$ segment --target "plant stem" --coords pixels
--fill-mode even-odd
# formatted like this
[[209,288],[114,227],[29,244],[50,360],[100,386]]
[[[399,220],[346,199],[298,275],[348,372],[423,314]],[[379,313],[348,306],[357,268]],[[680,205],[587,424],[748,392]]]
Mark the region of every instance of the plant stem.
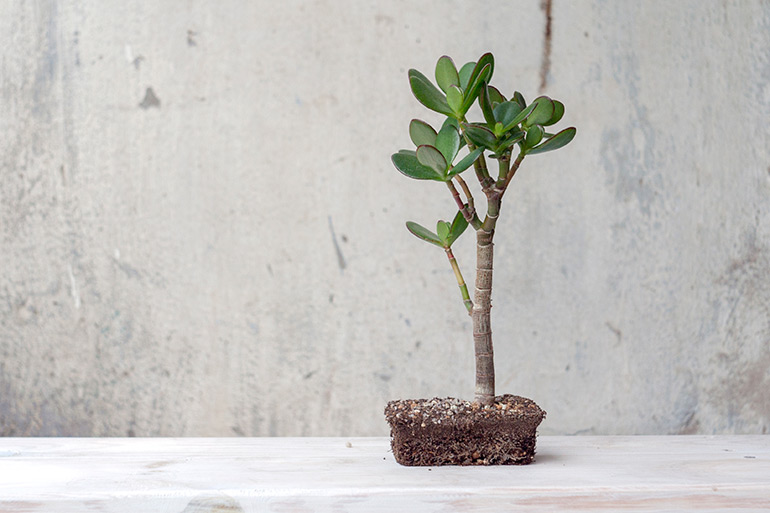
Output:
[[[491,325],[491,298],[493,271],[493,238],[503,196],[510,182],[524,158],[524,153],[520,152],[515,161],[511,165],[509,155],[499,159],[499,176],[497,181],[490,178],[483,155],[474,163],[476,174],[487,200],[487,214],[483,222],[472,226],[476,229],[477,241],[477,261],[474,300],[466,302],[466,306],[472,304],[470,312],[472,317],[475,360],[475,402],[484,405],[493,404],[495,397],[495,385],[494,354]],[[470,142],[466,136],[466,141],[472,149]]]
[[[492,183],[483,188],[487,201],[487,214],[481,227],[477,229],[477,263],[474,302],[472,313],[474,346],[476,370],[475,397],[475,402],[482,404],[493,404],[495,395],[495,385],[494,356],[491,325],[491,298],[493,271],[493,237],[501,205],[502,196],[504,192],[495,181],[491,179]],[[500,164],[501,174],[507,166],[506,162]]]
[[493,240],[494,231],[487,231],[484,228],[477,230],[477,263],[474,301],[471,314],[473,323],[473,333],[476,371],[475,402],[482,404],[490,404],[494,403],[495,387],[494,360],[490,316],[493,267]]
[[451,266],[453,270],[459,286],[464,303],[470,316],[472,314],[473,304],[468,291],[467,286],[462,275],[458,264],[450,247],[446,247],[445,250]]

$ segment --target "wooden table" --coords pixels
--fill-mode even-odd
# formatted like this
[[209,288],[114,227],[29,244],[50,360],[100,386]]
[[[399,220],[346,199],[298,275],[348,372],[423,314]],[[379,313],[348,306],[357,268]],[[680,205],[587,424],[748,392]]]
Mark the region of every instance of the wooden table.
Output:
[[638,511],[770,511],[770,436],[683,436],[578,437],[540,436],[536,463],[522,467],[401,467],[393,461],[387,438],[198,438],[150,439],[0,438],[0,512],[76,512],[99,511],[140,513],[147,512],[380,512],[553,511],[560,510],[603,511],[633,510]]

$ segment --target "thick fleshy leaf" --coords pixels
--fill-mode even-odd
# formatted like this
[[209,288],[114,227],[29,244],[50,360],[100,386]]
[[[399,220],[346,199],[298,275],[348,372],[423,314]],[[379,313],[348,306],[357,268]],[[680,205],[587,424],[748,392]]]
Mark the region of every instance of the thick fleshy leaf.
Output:
[[490,149],[494,149],[496,145],[496,138],[493,132],[485,127],[478,125],[473,125],[469,124],[465,126],[465,133],[472,143],[477,146],[482,146]]
[[391,156],[394,166],[403,174],[413,179],[428,180],[444,181],[443,173],[438,173],[433,169],[420,163],[416,156],[416,152],[408,150],[403,150]]
[[492,54],[488,52],[481,56],[474,67],[469,82],[471,84],[477,79],[483,75],[483,71],[486,66],[490,65],[489,76],[484,79],[488,84],[491,77],[494,69],[494,58]]
[[450,125],[445,125],[439,132],[436,138],[435,146],[441,153],[447,163],[452,163],[460,148],[460,136],[456,128]]
[[444,245],[447,248],[450,244],[448,240],[451,224],[445,221],[441,220],[437,222],[436,231],[437,235]]
[[505,127],[511,124],[511,123],[521,111],[522,109],[518,103],[513,101],[509,101],[498,104],[495,108],[493,112],[496,121],[501,123]]
[[554,114],[554,104],[552,100],[544,95],[535,99],[532,103],[536,107],[526,119],[525,124],[529,126],[536,125],[543,125],[549,121]]
[[435,145],[437,133],[429,124],[421,120],[414,119],[410,122],[409,129],[409,134],[413,143],[417,146],[428,144],[429,145]]
[[463,113],[465,113],[476,99],[482,81],[489,82],[494,70],[494,56],[490,53],[486,53],[475,63],[468,63],[464,65],[459,74],[461,86],[464,92],[465,100],[463,107]]
[[459,116],[463,115],[462,109],[463,99],[464,101],[463,93],[458,86],[453,85],[448,88],[447,95],[447,102],[450,108],[455,113]]
[[493,71],[493,63],[488,63],[477,73],[477,68],[482,61],[480,60],[473,72],[470,83],[464,94],[464,100],[462,105],[461,112],[464,115],[468,110],[476,99],[479,93],[482,83],[489,82]]
[[526,119],[530,114],[537,106],[534,102],[533,104],[523,109],[509,124],[504,127],[504,132],[507,132],[514,128],[517,125]]
[[517,102],[522,108],[522,109],[526,108],[527,105],[525,100],[523,96],[519,91],[515,91],[512,100]]
[[528,151],[527,154],[537,154],[558,149],[569,143],[576,135],[576,130],[574,127],[570,127],[559,132],[538,146]]
[[435,75],[438,86],[446,93],[448,93],[450,86],[459,86],[460,84],[458,73],[454,63],[450,57],[446,56],[442,56],[436,64]]
[[440,175],[442,179],[446,176],[447,162],[443,155],[436,147],[429,145],[420,145],[416,151],[416,157],[421,164],[430,168]]
[[560,121],[564,114],[565,109],[563,103],[557,100],[553,100],[554,110],[552,117],[550,118],[548,122],[544,123],[544,126],[549,126],[555,124]]
[[414,222],[408,221],[406,224],[407,229],[414,235],[423,240],[443,248],[444,245],[437,235],[426,228]]
[[492,86],[489,86],[489,96],[490,100],[493,105],[499,103],[506,101],[505,97],[502,95],[498,89]]
[[448,126],[446,125],[450,125],[454,127],[459,131],[460,129],[460,123],[457,119],[452,117],[447,117],[443,123],[441,128]]
[[479,105],[482,111],[485,120],[488,126],[494,126],[495,120],[493,112],[493,108],[492,104],[490,100],[490,88],[486,82],[483,82],[479,92]]
[[448,246],[450,246],[460,237],[467,227],[468,223],[460,211],[458,211],[454,219],[451,224],[450,229],[446,241]]
[[535,146],[542,140],[544,132],[543,127],[539,125],[535,125],[530,127],[527,131],[524,141],[524,146],[527,148],[531,148]]
[[460,82],[460,86],[463,91],[466,91],[468,87],[471,75],[476,65],[476,62],[469,62],[462,66],[458,73]]
[[454,115],[447,102],[444,94],[430,82],[430,80],[421,73],[414,69],[410,69],[408,74],[411,88],[414,95],[420,103],[432,110],[445,115]]
[[[450,125],[456,128],[459,134],[461,134],[460,122],[456,118],[452,117],[447,117],[442,125],[442,129],[447,126]],[[460,136],[460,149],[466,145],[466,142],[462,136]]]
[[448,174],[448,177],[452,177],[464,171],[470,167],[484,150],[483,146],[474,150],[467,155],[463,158],[456,164],[452,167]]

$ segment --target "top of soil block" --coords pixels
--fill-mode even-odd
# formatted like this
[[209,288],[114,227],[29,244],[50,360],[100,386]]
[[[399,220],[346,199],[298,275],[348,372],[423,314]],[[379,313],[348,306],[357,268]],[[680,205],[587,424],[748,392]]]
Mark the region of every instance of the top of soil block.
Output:
[[506,394],[495,398],[494,404],[488,405],[482,405],[469,401],[452,398],[440,398],[390,401],[385,409],[385,417],[391,425],[407,425],[448,424],[455,424],[460,418],[471,419],[475,422],[498,422],[505,419],[530,420],[536,426],[541,422],[545,415],[544,411],[532,400],[518,396]]

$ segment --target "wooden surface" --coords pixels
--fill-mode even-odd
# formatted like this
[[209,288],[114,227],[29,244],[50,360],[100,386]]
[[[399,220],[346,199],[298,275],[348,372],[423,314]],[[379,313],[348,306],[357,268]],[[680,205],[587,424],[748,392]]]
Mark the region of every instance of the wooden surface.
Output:
[[95,511],[126,512],[355,512],[550,511],[560,510],[603,511],[633,510],[638,511],[770,511],[770,436],[674,436],[670,437],[539,437],[537,462],[525,467],[476,467],[406,468],[394,463],[386,438],[43,439],[0,438],[0,512],[72,512]]

